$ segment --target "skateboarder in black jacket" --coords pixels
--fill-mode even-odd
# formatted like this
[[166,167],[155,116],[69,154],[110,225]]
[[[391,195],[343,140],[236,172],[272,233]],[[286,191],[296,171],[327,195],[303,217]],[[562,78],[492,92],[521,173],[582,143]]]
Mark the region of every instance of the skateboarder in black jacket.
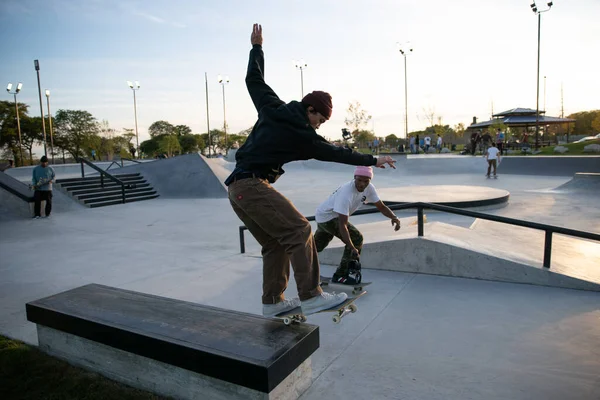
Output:
[[[229,199],[233,209],[262,247],[263,265],[263,316],[273,316],[302,305],[302,313],[309,314],[341,304],[348,296],[344,293],[333,295],[322,291],[320,287],[320,268],[310,224],[291,202],[271,186],[284,172],[282,166],[291,161],[313,159],[356,165],[384,167],[388,164],[395,169],[394,160],[388,156],[378,158],[333,145],[314,131],[330,118],[332,111],[331,97],[327,92],[317,91],[308,94],[300,101],[283,102],[264,81],[264,55],[262,49],[262,26],[254,24],[251,37],[252,49],[250,53],[246,79],[247,88],[258,113],[258,119],[246,141],[236,154],[236,167],[225,183],[228,187]],[[285,299],[284,294],[288,284],[291,261],[300,299]]]

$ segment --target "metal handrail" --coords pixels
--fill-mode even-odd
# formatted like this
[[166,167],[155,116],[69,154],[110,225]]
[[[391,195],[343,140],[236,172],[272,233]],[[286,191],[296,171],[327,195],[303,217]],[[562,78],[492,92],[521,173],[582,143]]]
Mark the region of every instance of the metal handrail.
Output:
[[115,161],[112,161],[106,169],[105,171],[108,171],[113,165],[117,165],[118,167],[122,168],[122,165],[121,165]]
[[[428,203],[418,202],[406,204],[392,205],[387,207],[392,210],[417,209],[418,229],[418,237],[424,236],[424,217],[423,210],[428,209],[487,220],[544,231],[545,235],[543,267],[550,269],[551,260],[552,238],[554,233],[600,242],[600,234],[583,231],[516,219],[477,212],[446,206]],[[245,247],[244,232],[248,228],[245,226],[239,226],[240,244],[240,249],[241,253],[245,253]],[[352,215],[360,215],[378,213],[378,209],[375,208],[358,210]],[[308,221],[314,221],[314,216],[306,217]]]
[[77,159],[81,165],[81,172],[82,178],[85,178],[84,169],[84,163],[93,169],[100,173],[101,187],[104,188],[104,176],[120,185],[121,187],[122,199],[122,203],[126,204],[125,187],[132,188],[132,185],[126,184],[122,181],[106,171],[100,168],[95,165],[90,161],[82,157]]
[[133,162],[139,164],[143,163],[140,161],[128,158],[121,158],[121,167],[123,167],[124,166],[123,161],[124,160]]

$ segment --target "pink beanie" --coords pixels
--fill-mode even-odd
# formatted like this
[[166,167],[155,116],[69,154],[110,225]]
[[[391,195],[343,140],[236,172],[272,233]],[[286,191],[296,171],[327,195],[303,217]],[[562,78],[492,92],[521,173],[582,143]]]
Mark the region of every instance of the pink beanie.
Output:
[[354,176],[362,176],[367,177],[371,179],[373,178],[373,172],[372,167],[368,166],[357,166],[355,170]]

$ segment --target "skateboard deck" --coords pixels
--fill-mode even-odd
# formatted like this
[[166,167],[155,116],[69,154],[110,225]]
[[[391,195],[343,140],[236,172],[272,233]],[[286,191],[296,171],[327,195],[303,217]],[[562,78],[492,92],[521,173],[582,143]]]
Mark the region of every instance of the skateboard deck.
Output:
[[329,286],[343,288],[352,288],[352,294],[356,295],[357,294],[363,291],[363,287],[365,287],[371,284],[373,282],[363,282],[353,285],[343,284],[339,283],[331,282],[332,279],[328,277],[320,276],[321,284],[323,286]]
[[[349,313],[354,313],[357,311],[357,307],[354,303],[355,300],[367,293],[367,291],[363,291],[352,297],[349,297],[342,303],[331,308],[316,312],[315,314],[327,312],[331,312],[334,313],[332,319],[334,323],[339,324],[342,318]],[[282,319],[285,325],[289,325],[295,322],[299,323],[307,321],[307,316],[302,313],[301,307],[297,307],[293,309],[276,315],[275,318]]]

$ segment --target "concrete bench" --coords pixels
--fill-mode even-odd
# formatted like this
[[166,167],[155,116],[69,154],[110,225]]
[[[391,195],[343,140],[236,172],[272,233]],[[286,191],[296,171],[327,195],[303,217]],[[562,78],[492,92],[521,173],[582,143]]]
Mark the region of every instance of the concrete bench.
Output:
[[166,396],[185,399],[296,399],[312,384],[311,354],[319,347],[319,327],[307,324],[286,326],[280,321],[259,316],[94,284],[90,284],[28,303],[26,307],[27,319],[37,324],[39,347],[43,351],[126,384]]

